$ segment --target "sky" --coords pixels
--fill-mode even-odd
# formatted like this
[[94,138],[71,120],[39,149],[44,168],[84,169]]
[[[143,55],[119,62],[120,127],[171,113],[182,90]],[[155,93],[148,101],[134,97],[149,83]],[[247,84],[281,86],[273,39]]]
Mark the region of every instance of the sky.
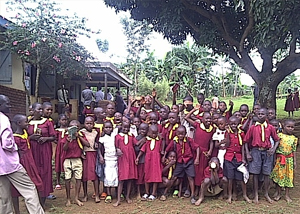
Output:
[[[87,26],[96,31],[96,30],[100,29],[101,31],[100,35],[94,35],[90,38],[81,37],[78,41],[89,50],[99,61],[116,63],[125,62],[127,54],[126,49],[126,37],[123,33],[120,18],[124,16],[130,16],[128,12],[123,12],[115,13],[114,9],[106,6],[102,0],[56,0],[57,3],[61,4],[61,8],[69,9],[71,15],[75,13],[80,17],[88,17]],[[163,58],[166,53],[172,49],[172,45],[160,34],[154,32],[152,38],[148,41],[150,45],[150,50],[154,51],[154,55],[158,58]],[[96,42],[97,38],[109,40],[109,49],[107,53],[101,53],[98,49]],[[16,14],[7,13],[5,4],[6,0],[0,0],[0,14],[7,18],[15,15]],[[253,85],[254,82],[250,76],[246,74],[242,74],[241,79],[242,84]],[[221,69],[220,67],[215,67],[214,70],[217,71]],[[190,37],[188,40],[193,41]],[[259,58],[255,61],[259,62]]]

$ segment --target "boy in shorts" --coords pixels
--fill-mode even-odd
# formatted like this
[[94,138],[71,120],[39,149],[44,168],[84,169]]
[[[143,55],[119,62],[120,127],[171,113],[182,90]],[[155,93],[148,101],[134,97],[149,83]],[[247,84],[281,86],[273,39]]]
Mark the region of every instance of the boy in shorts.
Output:
[[[83,168],[82,167],[82,162],[81,158],[83,146],[84,145],[88,146],[89,144],[87,140],[83,134],[79,132],[75,132],[76,139],[72,139],[70,135],[69,134],[64,143],[63,149],[65,150],[65,159],[63,164],[64,168],[65,176],[65,181],[67,200],[66,207],[71,206],[70,189],[70,183],[73,173],[76,181],[75,190],[75,203],[79,206],[83,206],[83,204],[79,199],[80,185],[81,187],[82,172]],[[77,126],[77,130],[78,129],[80,125],[79,121],[75,120],[72,120],[69,125],[70,127],[73,126]]]
[[[185,174],[186,175],[188,179],[189,184],[191,191],[191,203],[193,204],[196,202],[195,197],[195,185],[194,181],[195,173],[194,164],[197,165],[199,164],[199,155],[200,151],[198,146],[194,143],[193,139],[185,137],[186,135],[186,127],[181,125],[177,128],[176,135],[171,143],[169,143],[166,149],[166,154],[171,151],[175,151],[176,152],[177,160],[173,175],[175,180],[178,178],[183,178]],[[194,161],[193,155],[193,151],[196,151],[196,157]]]

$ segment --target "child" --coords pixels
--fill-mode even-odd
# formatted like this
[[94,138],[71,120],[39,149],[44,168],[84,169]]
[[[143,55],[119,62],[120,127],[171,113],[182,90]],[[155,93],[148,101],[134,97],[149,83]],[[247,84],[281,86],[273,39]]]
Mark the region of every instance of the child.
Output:
[[215,194],[214,190],[217,185],[223,188],[223,196],[226,196],[227,194],[227,182],[228,184],[227,178],[223,175],[223,171],[219,164],[219,161],[217,157],[212,157],[204,171],[204,180],[201,185],[201,190],[199,198],[196,202],[195,205],[198,206],[201,204],[204,199],[204,195],[205,191],[207,191],[210,186],[211,188],[209,189],[213,190],[213,194]]
[[136,157],[134,149],[134,145],[136,144],[136,140],[135,139],[129,132],[130,124],[128,123],[123,123],[122,126],[121,133],[118,134],[115,138],[115,145],[118,158],[118,172],[119,180],[117,198],[117,202],[112,205],[116,206],[120,205],[121,199],[121,195],[123,188],[124,181],[127,181],[127,188],[126,199],[127,203],[132,203],[132,200],[130,199],[130,195],[132,183],[132,179],[133,180],[137,179],[137,167],[135,164]]
[[106,112],[106,116],[105,121],[110,120],[114,126],[114,119],[115,109],[115,105],[113,103],[109,103],[108,105],[107,103]]
[[55,164],[56,180],[56,184],[55,189],[57,190],[61,190],[60,179],[61,172],[63,172],[63,164],[65,156],[65,152],[63,149],[63,140],[66,136],[67,129],[68,125],[68,119],[66,115],[64,114],[60,114],[58,119],[59,119],[60,128],[56,128],[55,131],[56,131],[56,135],[57,143],[55,155]]
[[104,134],[103,136],[99,138],[99,142],[104,145],[104,158],[102,155],[99,149],[98,151],[99,161],[101,164],[105,164],[104,167],[104,187],[106,187],[107,191],[107,195],[105,199],[106,204],[107,203],[111,203],[112,199],[111,189],[117,187],[118,185],[118,172],[117,159],[115,144],[115,135],[112,134],[113,130],[113,126],[111,122],[112,121],[105,121],[103,130]]
[[218,108],[219,104],[219,100],[217,94],[215,94],[215,95],[212,99],[212,108],[215,112]]
[[179,127],[178,120],[178,114],[174,112],[170,112],[168,116],[168,120],[169,122],[163,127],[162,134],[162,144],[163,142],[162,148],[165,149],[173,139],[175,137],[177,128]]
[[[144,166],[145,160],[145,154],[143,153],[139,158],[138,164],[137,166],[138,178],[136,182],[137,186],[137,193],[139,199],[141,196],[141,186],[145,184],[144,174],[145,174]],[[145,123],[142,123],[139,128],[139,134],[140,135],[136,136],[137,143],[135,146],[135,150],[137,157],[142,147],[146,142],[146,137],[149,129],[149,125]]]
[[[82,166],[81,156],[83,147],[83,145],[88,146],[89,144],[87,140],[83,134],[77,131],[75,135],[77,137],[73,140],[69,134],[66,139],[65,137],[64,140],[64,144],[63,148],[65,151],[64,169],[65,175],[65,181],[67,200],[66,206],[68,207],[71,206],[70,188],[71,188],[70,182],[73,174],[74,176],[76,181],[75,188],[75,203],[79,206],[83,206],[83,204],[79,199],[80,185],[81,187],[82,171],[83,171]],[[70,127],[73,126],[77,126],[77,130],[78,129],[80,125],[79,121],[75,120],[72,120],[69,125]]]
[[[162,142],[158,137],[158,129],[156,125],[150,125],[148,133],[146,138],[146,142],[142,147],[135,161],[136,165],[138,165],[139,161],[139,159],[142,155],[144,152],[145,156],[145,166],[144,170],[145,174],[145,191],[146,193],[142,196],[142,200],[154,201],[156,199],[158,183],[162,182],[161,156],[161,151],[162,145],[161,147]],[[150,186],[151,182],[153,184],[151,196],[150,193]]]
[[218,113],[216,112],[212,114],[212,123],[214,128],[218,128],[218,119],[222,116]]
[[[166,154],[167,159],[164,164],[164,167],[162,171],[162,183],[161,185],[164,189],[165,187],[164,192],[161,196],[160,199],[161,201],[165,201],[167,199],[166,196],[168,192],[169,189],[174,186],[176,187],[177,186],[180,184],[180,179],[174,177],[174,172],[176,161],[176,153],[175,151],[171,151]],[[173,196],[178,195],[178,190],[179,189],[175,189],[173,195]],[[179,188],[180,192],[181,190],[181,188]]]
[[118,126],[121,126],[122,122],[122,119],[123,115],[119,112],[115,112],[113,122],[114,129],[115,128]]
[[280,141],[279,145],[276,150],[276,163],[274,168],[270,176],[270,177],[276,184],[276,190],[274,200],[278,201],[281,197],[281,189],[285,187],[285,200],[288,202],[292,202],[289,193],[290,188],[294,187],[293,181],[294,175],[294,170],[296,167],[296,152],[298,140],[293,134],[295,123],[294,121],[289,119],[284,122],[283,132],[278,134]]
[[215,147],[218,148],[218,154],[217,156],[220,162],[220,167],[223,168],[224,158],[224,156],[226,152],[226,148],[225,141],[224,142],[226,130],[225,128],[227,124],[227,120],[226,117],[223,116],[218,119],[218,127],[212,137],[212,139],[214,142]]
[[168,122],[168,117],[169,111],[164,107],[162,109],[161,107],[159,114],[160,118],[161,119],[157,122],[163,126]]
[[91,101],[90,105],[85,105],[82,113],[85,117],[94,117],[94,110],[95,102],[93,101]]
[[291,90],[292,89],[288,89],[288,95],[286,99],[284,110],[284,111],[288,112],[288,116],[290,117],[292,113],[292,117],[293,117],[293,113],[295,109],[293,98],[294,96]]
[[247,104],[242,104],[240,107],[239,112],[240,112],[242,117],[241,124],[243,125],[246,121],[248,118],[247,116],[249,112],[249,108]]
[[98,107],[94,109],[95,118],[96,118],[94,125],[94,130],[95,128],[98,133],[100,135],[102,132],[105,116],[105,112],[103,108],[99,107]]
[[[12,122],[12,126],[14,130],[14,139],[18,147],[18,151],[20,159],[21,164],[25,169],[30,178],[35,185],[38,191],[42,191],[43,189],[43,183],[40,176],[39,175],[38,170],[34,162],[27,133],[28,124],[27,116],[18,114],[13,117]],[[15,212],[15,213],[19,214],[20,213],[19,208],[19,198],[20,194],[12,185],[12,190],[13,204]]]
[[223,101],[222,100],[219,104],[219,107],[218,108],[221,115],[226,117],[227,121],[232,115],[233,105],[234,105],[232,101],[230,99],[229,104],[230,107],[228,111],[225,110],[227,110],[227,106],[225,102]]
[[[259,175],[262,173],[264,176],[264,185],[265,191],[264,195],[268,202],[271,203],[274,201],[269,197],[268,190],[269,192],[269,176],[271,172],[273,164],[273,160],[272,156],[277,148],[279,141],[275,128],[266,122],[267,116],[267,109],[261,107],[257,114],[258,121],[248,129],[244,142],[248,144],[245,145],[246,151],[247,159],[249,163],[249,171],[253,176],[253,187],[254,203],[258,204],[258,185]],[[272,137],[275,143],[271,149],[270,137]],[[251,146],[251,152],[250,154],[248,146]]]
[[88,144],[87,146],[84,146],[84,151],[86,155],[86,156],[83,160],[83,176],[82,176],[84,195],[82,201],[85,202],[88,200],[87,189],[87,181],[93,181],[95,197],[95,202],[98,203],[100,202],[99,193],[99,182],[98,177],[95,171],[97,152],[94,146],[96,141],[97,143],[98,141],[98,133],[94,128],[93,130],[94,124],[94,118],[92,117],[86,117],[84,123],[84,128],[80,130],[85,136],[87,138]]
[[131,133],[136,137],[138,134],[139,128],[141,123],[140,118],[136,117],[134,117],[132,121],[132,124],[130,126],[130,133]]
[[244,134],[241,130],[238,129],[239,121],[239,119],[233,116],[229,118],[229,131],[227,132],[226,147],[226,151],[224,159],[225,159],[224,164],[224,175],[227,177],[228,181],[228,198],[227,202],[230,203],[232,202],[232,200],[233,180],[240,181],[241,183],[243,195],[244,199],[249,203],[253,202],[248,198],[246,190],[246,185],[243,179],[243,174],[236,169],[242,164],[246,164],[245,156],[244,151],[244,146],[243,142]]
[[149,115],[149,119],[150,125],[157,125],[158,129],[158,133],[162,133],[162,130],[163,128],[161,124],[158,124],[158,116],[156,112],[150,112]]
[[[173,141],[173,142],[169,144],[166,150],[166,152],[175,151],[177,155],[177,161],[176,166],[174,172],[174,178],[179,178],[183,179],[185,175],[186,175],[188,179],[191,192],[191,203],[193,204],[196,202],[195,197],[195,184],[194,180],[195,176],[195,170],[194,165],[197,166],[199,165],[199,152],[200,154],[199,146],[197,146],[191,138],[186,138],[186,128],[183,126],[179,126],[176,132],[176,136]],[[193,154],[195,150],[196,152],[196,157],[194,161]]]
[[28,123],[33,117],[33,115],[34,111],[31,104],[30,106],[29,104],[28,110],[28,114],[27,119],[28,117]]
[[[201,124],[190,119],[190,115],[198,109],[194,109],[184,118],[195,127],[195,143],[199,146],[200,152],[201,150],[199,157],[199,165],[195,165],[195,184],[198,188],[199,187],[204,179],[204,170],[207,166],[210,158],[212,154],[214,146],[213,144],[212,137],[214,132],[214,128],[211,124],[211,117],[210,113],[206,112],[204,112]],[[204,104],[205,106],[205,101]]]

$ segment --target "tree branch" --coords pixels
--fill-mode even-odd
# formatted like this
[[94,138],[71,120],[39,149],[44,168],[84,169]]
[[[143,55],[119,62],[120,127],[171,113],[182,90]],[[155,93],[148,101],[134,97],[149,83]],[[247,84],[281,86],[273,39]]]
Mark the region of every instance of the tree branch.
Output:
[[189,26],[193,28],[193,30],[195,30],[198,34],[200,32],[200,28],[197,28],[195,24],[193,23],[191,19],[189,19],[183,12],[183,16],[184,20],[189,24],[187,25],[191,25]]
[[294,31],[292,34],[291,32],[292,39],[290,45],[289,55],[291,55],[295,53],[296,51],[296,46],[297,36],[296,38]]
[[275,73],[274,73],[279,80],[280,81],[281,81],[287,76],[295,71],[295,70],[300,69],[300,53],[293,53],[293,54],[288,56],[284,59],[281,61],[277,63],[277,68]]
[[250,4],[250,1],[247,1],[248,4],[246,8],[249,8],[248,15],[248,25],[245,30],[241,38],[239,46],[239,50],[241,53],[244,47],[244,44],[245,40],[249,34],[252,30],[254,25],[254,19],[253,12],[252,8]]

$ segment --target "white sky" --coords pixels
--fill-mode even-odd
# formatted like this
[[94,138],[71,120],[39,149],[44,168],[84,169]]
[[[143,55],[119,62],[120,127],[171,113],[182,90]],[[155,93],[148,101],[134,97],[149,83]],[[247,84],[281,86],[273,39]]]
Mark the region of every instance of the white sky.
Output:
[[[84,17],[88,18],[87,26],[95,30],[101,29],[101,35],[95,35],[91,38],[81,38],[79,42],[83,45],[98,58],[98,60],[103,62],[107,61],[115,63],[125,62],[127,54],[126,49],[126,38],[122,31],[122,26],[120,22],[120,17],[125,16],[129,16],[129,13],[125,12],[115,13],[114,9],[105,6],[103,0],[56,0],[56,2],[60,3],[62,8],[69,9],[72,14],[75,13],[80,17]],[[157,33],[154,33],[152,38],[149,42],[151,51],[154,51],[156,58],[162,58],[166,53],[166,52],[172,49],[172,45],[168,41],[164,39],[162,35]],[[99,51],[95,41],[98,38],[107,39],[109,43],[109,48],[108,52],[104,54]],[[6,0],[0,0],[0,14],[9,19],[10,16],[15,16],[15,14],[8,14],[6,11],[6,6],[5,4]],[[250,76],[246,74],[242,74],[241,79],[242,84],[252,85],[254,82]],[[220,68],[216,67],[215,70],[220,70]]]

